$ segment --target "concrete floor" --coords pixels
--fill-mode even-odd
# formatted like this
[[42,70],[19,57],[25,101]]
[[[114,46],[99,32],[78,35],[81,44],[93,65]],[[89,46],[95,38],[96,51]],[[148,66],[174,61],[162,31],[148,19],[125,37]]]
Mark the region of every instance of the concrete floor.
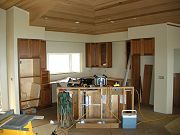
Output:
[[[177,119],[179,118],[179,121],[176,121],[176,126],[178,125],[179,126],[180,124],[180,117],[175,117],[171,115],[167,115],[153,112],[153,108],[151,107],[143,107],[141,110],[144,116],[148,118],[148,120],[156,120],[158,121],[144,122],[138,124],[136,129],[121,129],[123,128],[115,129],[76,129],[74,126],[73,128],[69,130],[68,134],[71,135],[137,135],[180,135],[180,129],[178,129],[179,127],[176,127],[173,125],[174,123],[169,126],[170,130],[166,125],[168,125],[171,121],[171,123]],[[56,129],[56,125],[51,125],[49,124],[50,120],[56,121],[56,107],[50,107],[52,108],[45,109],[38,111],[37,115],[44,115],[46,119],[42,120],[35,120],[32,122],[34,131],[40,135],[50,135],[52,130]],[[142,117],[138,115],[138,122],[142,121]],[[62,135],[68,135],[63,131],[59,134]],[[179,111],[177,114],[178,115],[180,115]]]

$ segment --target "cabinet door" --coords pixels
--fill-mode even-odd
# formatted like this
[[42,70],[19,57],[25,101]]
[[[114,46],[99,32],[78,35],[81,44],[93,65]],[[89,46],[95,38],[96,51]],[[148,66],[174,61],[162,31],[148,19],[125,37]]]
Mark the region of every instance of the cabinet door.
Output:
[[131,54],[134,55],[141,55],[141,39],[135,39],[131,40]]
[[40,48],[41,40],[34,39],[30,39],[29,42],[30,48],[31,48],[30,50],[30,54],[32,58],[36,58],[40,57]]
[[112,67],[112,43],[110,42],[103,42],[105,43],[101,43],[100,46],[100,51],[101,49],[100,56],[101,54],[100,58],[101,56],[100,62],[100,66],[103,67]]
[[46,41],[41,40],[40,50],[41,64],[41,68],[46,69]]
[[86,51],[85,49],[86,53],[86,67],[98,67],[99,65],[99,45],[95,43],[86,43]]
[[142,40],[143,43],[142,43],[144,47],[143,50],[144,48],[144,55],[154,55],[154,46],[155,48],[154,44],[155,46],[154,39],[155,38],[147,38]]
[[91,51],[91,44],[90,43],[86,43],[85,47],[86,59],[86,67],[91,67],[91,54],[92,56]]
[[93,55],[91,56],[95,56],[93,58],[92,64],[93,62],[93,67],[100,67],[101,66],[100,62],[101,58],[100,45],[99,43],[94,43],[92,44],[93,48]]
[[31,56],[30,55],[30,51],[31,49],[29,45],[29,40],[25,39],[18,39],[18,50],[19,58],[30,58]]
[[41,73],[41,84],[46,84],[50,82],[50,80],[49,71],[47,70],[42,70]]
[[43,89],[44,86],[40,86],[42,87],[41,91],[40,102],[40,107],[46,107],[51,105],[52,103],[51,99],[52,97],[51,89],[49,88],[45,88]]
[[86,67],[112,67],[112,43],[110,42],[106,42],[102,43],[86,43]]

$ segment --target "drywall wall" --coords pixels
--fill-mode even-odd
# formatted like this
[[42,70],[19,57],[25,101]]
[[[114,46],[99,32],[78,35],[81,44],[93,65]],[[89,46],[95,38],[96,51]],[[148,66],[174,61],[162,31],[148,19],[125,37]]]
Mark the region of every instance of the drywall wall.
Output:
[[[167,84],[169,83],[167,77],[168,79],[167,56],[167,24],[157,24],[155,25],[150,25],[137,27],[133,27],[128,29],[128,39],[146,38],[150,38],[154,37],[155,39],[155,59],[154,65],[155,63],[154,72],[154,111],[157,112],[165,113],[170,114],[172,113],[172,98],[170,102],[167,102],[167,101],[169,97],[167,94],[169,93],[168,86]],[[168,105],[171,104],[171,107]]]
[[51,41],[55,42],[53,41],[62,42],[74,42],[72,43],[78,42],[79,44],[79,42],[83,43],[88,42],[92,42],[94,39],[94,35],[82,34],[71,33],[61,32],[57,32],[47,31],[46,30],[45,35],[47,41]]
[[141,63],[140,67],[141,65],[140,70],[141,70],[140,73],[142,86],[143,89],[143,85],[144,73],[144,66],[147,65],[153,65],[153,70],[152,75],[151,86],[150,95],[150,99],[149,104],[154,105],[154,56],[141,56],[140,59]]
[[172,24],[168,24],[167,27],[167,86],[168,90],[167,97],[168,97],[166,101],[169,108],[174,108],[172,107],[173,103],[173,81],[174,77],[173,79],[174,67],[174,49],[180,49],[180,37],[179,39],[180,31],[180,25]]
[[175,24],[172,25],[168,23],[163,23],[165,24],[159,24],[143,26],[129,28],[128,31],[128,39],[145,38],[155,37],[155,63],[154,61],[155,66],[154,75],[155,73],[154,80],[154,111],[163,113],[170,114],[172,113],[173,93],[173,80],[174,60],[174,49],[180,47],[179,45],[180,39],[179,37],[180,33],[180,28],[175,26]]
[[2,9],[0,9],[0,85],[1,83],[0,88],[1,98],[2,106],[2,110],[8,110],[9,108],[8,96],[7,79],[7,65],[6,48],[6,11]]
[[180,49],[174,49],[174,73],[180,73]]
[[[56,80],[63,79],[67,77],[83,77],[96,75],[100,75],[104,74],[108,76],[108,77],[117,78],[123,78],[125,73],[126,63],[126,46],[125,41],[113,42],[112,43],[112,49],[113,53],[112,60],[113,58],[112,68],[86,68],[85,65],[85,43],[81,42],[73,42],[47,41],[47,48],[46,46],[47,56],[49,52],[50,53],[81,53],[82,63],[82,72],[80,73],[61,74],[57,75],[51,75],[51,81]],[[56,89],[55,85],[53,85],[52,94],[52,101],[55,102],[56,102]]]
[[13,7],[7,10],[7,48],[8,64],[8,76],[9,96],[9,101],[10,109],[14,109],[16,114],[20,113],[19,100],[19,89],[18,70],[18,62],[17,43],[17,39],[20,38],[40,39],[44,39],[45,35],[45,29],[40,27],[29,26],[29,13],[23,10],[16,7]]
[[106,34],[94,35],[94,42],[106,42],[113,41],[111,42],[119,41],[123,41],[128,40],[128,33],[126,30],[125,32],[121,32],[111,33]]

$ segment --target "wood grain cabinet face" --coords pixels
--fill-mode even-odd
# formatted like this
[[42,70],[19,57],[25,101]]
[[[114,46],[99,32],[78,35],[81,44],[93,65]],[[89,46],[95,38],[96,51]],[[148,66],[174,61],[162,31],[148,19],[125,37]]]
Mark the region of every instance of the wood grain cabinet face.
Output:
[[100,67],[112,67],[112,43],[110,42],[103,42],[105,43],[100,43],[100,55],[101,53],[100,62]]
[[39,57],[40,52],[40,48],[41,40],[31,39],[29,41],[30,55],[30,57],[35,58]]
[[[50,80],[49,71],[46,70],[46,41],[38,39],[18,39],[18,51],[19,71],[19,75],[20,93],[20,103],[22,100],[21,95],[30,91],[31,84],[35,83],[40,85],[40,95],[39,106],[41,107],[45,107],[51,105],[51,100],[52,96],[51,93],[51,89]],[[24,88],[25,85],[28,89],[29,90],[25,89]],[[30,71],[30,75],[29,73]]]
[[18,42],[18,52],[19,58],[29,58],[31,54],[30,55],[31,49],[29,45],[29,40],[23,39],[19,39]]
[[86,43],[86,67],[112,67],[112,43],[110,42],[104,42],[100,43]]
[[131,41],[131,54],[134,55],[140,55],[141,53],[141,39],[134,39],[132,40]]
[[52,97],[52,92],[50,82],[50,75],[48,70],[41,70],[41,87],[40,102],[40,107],[44,107],[49,106],[52,104],[52,99],[51,101]]
[[142,39],[132,39],[131,42],[131,54],[134,55],[142,55],[140,56],[147,55],[154,55],[154,49],[155,47],[154,38],[146,38]]
[[44,107],[49,106],[52,104],[52,99],[51,101],[52,97],[52,93],[51,89],[50,84],[45,84],[47,85],[42,86],[44,85],[41,85],[42,89],[41,88],[40,102],[40,107]]
[[46,69],[46,41],[41,41],[40,50],[41,66],[42,69]]
[[142,45],[143,43],[143,47],[144,45],[143,52],[144,50],[143,54],[146,55],[154,55],[154,49],[155,47],[154,38],[146,38],[148,39],[143,39],[142,43],[143,41]]

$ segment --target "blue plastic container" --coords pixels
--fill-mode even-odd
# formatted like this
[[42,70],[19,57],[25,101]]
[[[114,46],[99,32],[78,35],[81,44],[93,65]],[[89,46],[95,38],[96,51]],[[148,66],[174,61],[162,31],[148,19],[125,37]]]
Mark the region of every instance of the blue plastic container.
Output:
[[123,110],[122,113],[122,128],[127,129],[135,129],[137,124],[137,111],[135,110]]

